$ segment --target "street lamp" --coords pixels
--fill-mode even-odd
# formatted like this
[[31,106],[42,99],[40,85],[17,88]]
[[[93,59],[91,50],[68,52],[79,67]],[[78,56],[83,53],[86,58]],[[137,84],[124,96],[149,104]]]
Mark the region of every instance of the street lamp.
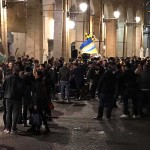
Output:
[[85,3],[81,3],[79,6],[80,10],[83,12],[85,12],[87,9],[88,5]]
[[120,16],[120,12],[118,11],[114,11],[114,13],[113,13],[115,18],[118,19]]
[[135,22],[130,22],[126,21],[125,23],[127,26],[131,26],[136,24],[140,22],[141,18],[138,16],[135,17]]
[[112,18],[105,18],[104,16],[103,21],[104,22],[110,22],[110,20],[117,19],[120,17],[120,12],[118,11],[114,11],[113,15],[115,16]]
[[69,20],[68,25],[69,30],[70,29],[74,29],[75,27],[75,22],[71,20]]
[[141,19],[141,18],[137,16],[138,17],[135,17],[136,24],[137,23],[139,23]]
[[82,3],[79,5],[80,11],[76,11],[76,9],[72,6],[67,12],[67,17],[71,20],[67,23],[69,23],[68,26],[69,29],[74,29],[75,25],[75,21],[73,21],[76,15],[78,15],[80,13],[84,13],[87,9],[88,5],[86,3]]

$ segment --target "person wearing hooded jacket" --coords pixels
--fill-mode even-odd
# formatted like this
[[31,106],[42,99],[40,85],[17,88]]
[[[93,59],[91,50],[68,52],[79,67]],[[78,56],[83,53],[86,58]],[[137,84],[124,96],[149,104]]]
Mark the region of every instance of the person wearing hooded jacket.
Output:
[[148,111],[150,111],[150,64],[145,64],[144,67],[143,72],[142,72],[140,77],[139,78],[140,95],[139,106],[139,113],[140,117],[143,117],[144,116],[143,111],[144,104],[145,106],[147,103],[148,108]]

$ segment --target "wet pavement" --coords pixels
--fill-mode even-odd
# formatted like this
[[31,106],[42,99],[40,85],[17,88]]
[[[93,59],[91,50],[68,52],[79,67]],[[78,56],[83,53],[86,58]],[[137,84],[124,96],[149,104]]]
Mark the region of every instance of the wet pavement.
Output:
[[[104,117],[103,121],[97,121],[92,118],[96,116],[98,101],[84,101],[85,105],[62,104],[54,102],[55,108],[52,113],[54,118],[53,122],[49,122],[49,125],[52,132],[48,135],[25,135],[27,136],[19,135],[15,135],[7,134],[3,133],[2,112],[0,114],[0,150],[150,150],[150,118],[148,117],[141,119],[133,119],[123,120],[118,117],[121,115],[121,108],[115,109],[113,110],[112,119],[111,121],[107,121],[105,117]],[[20,125],[19,124],[18,128],[24,131],[28,130]]]

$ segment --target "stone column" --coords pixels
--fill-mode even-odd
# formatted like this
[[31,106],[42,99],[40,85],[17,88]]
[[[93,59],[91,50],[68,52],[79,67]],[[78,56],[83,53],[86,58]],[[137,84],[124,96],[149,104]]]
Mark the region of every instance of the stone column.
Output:
[[136,54],[136,25],[137,24],[133,25],[133,31],[132,42],[133,40],[132,45],[132,55],[130,56],[135,56]]
[[1,20],[0,28],[1,26],[0,31],[0,35],[1,33],[0,37],[0,41],[2,45],[2,47],[0,49],[1,49],[0,53],[1,52],[7,55],[8,55],[8,50],[7,46],[8,48],[7,43],[7,11],[6,7],[3,8],[2,4],[2,0],[0,0],[0,7],[1,13],[0,18],[1,16],[0,20]]
[[63,0],[63,22],[62,37],[62,57],[64,57],[66,61],[67,61],[69,57],[69,52],[68,54],[69,48],[69,29],[67,29],[68,18],[67,17],[67,0]]
[[140,25],[136,27],[136,49],[135,54],[136,56],[140,56],[140,50],[142,46],[143,48],[143,26]]
[[124,28],[125,28],[127,27],[123,25],[126,23],[122,22],[118,22],[117,28],[118,26],[117,33],[117,39],[116,52],[116,56],[121,57],[123,57],[123,53],[124,49],[123,51],[124,48],[124,43],[125,45],[124,41],[125,43],[124,38]]
[[54,12],[54,49],[53,54],[54,58],[58,58],[62,56],[62,38],[63,22],[63,4],[62,0],[55,0],[56,10]]
[[115,57],[116,55],[116,19],[112,20],[110,22],[106,23],[106,57]]
[[43,24],[42,15],[42,4],[40,0],[28,0],[27,5],[27,18],[26,35],[26,55],[29,55],[31,57],[35,57],[33,58],[40,60],[38,61],[42,62],[43,52],[43,29],[42,22]]
[[133,37],[134,29],[133,25],[129,26],[131,25],[127,26],[127,49],[126,56],[129,57],[133,56]]

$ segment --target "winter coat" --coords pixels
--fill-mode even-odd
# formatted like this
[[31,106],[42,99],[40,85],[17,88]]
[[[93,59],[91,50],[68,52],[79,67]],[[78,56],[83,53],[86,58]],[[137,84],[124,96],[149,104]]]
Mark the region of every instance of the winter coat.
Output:
[[72,72],[72,76],[74,77],[77,88],[80,89],[84,86],[84,73],[82,68],[81,67],[77,67],[75,68],[74,68]]
[[135,89],[137,85],[137,77],[133,70],[132,69],[128,69],[124,71],[126,72],[123,73],[123,79],[122,77],[123,83],[123,88],[126,90],[131,89]]
[[88,80],[92,80],[96,82],[98,82],[101,76],[104,72],[104,71],[103,67],[95,66],[91,68],[90,68],[88,73],[87,76]]
[[59,73],[59,80],[62,81],[69,81],[70,73],[70,71],[68,67],[64,66],[65,67],[60,68]]
[[33,106],[37,106],[37,109],[40,110],[45,110],[47,108],[48,100],[47,94],[46,92],[46,88],[44,82],[42,78],[37,78],[39,79],[36,79],[34,84],[33,91],[33,97],[32,104]]
[[98,84],[98,93],[101,94],[106,94],[113,95],[115,91],[115,77],[111,70],[106,70],[103,75],[102,75]]
[[7,99],[19,100],[21,101],[22,99],[22,95],[23,97],[25,88],[23,80],[18,76],[20,75],[15,74],[11,74],[13,75],[8,76],[5,80],[2,86],[2,90],[4,91],[4,98]]
[[141,74],[141,75],[139,79],[139,83],[140,89],[149,89],[150,91],[150,69],[148,69],[144,70]]

